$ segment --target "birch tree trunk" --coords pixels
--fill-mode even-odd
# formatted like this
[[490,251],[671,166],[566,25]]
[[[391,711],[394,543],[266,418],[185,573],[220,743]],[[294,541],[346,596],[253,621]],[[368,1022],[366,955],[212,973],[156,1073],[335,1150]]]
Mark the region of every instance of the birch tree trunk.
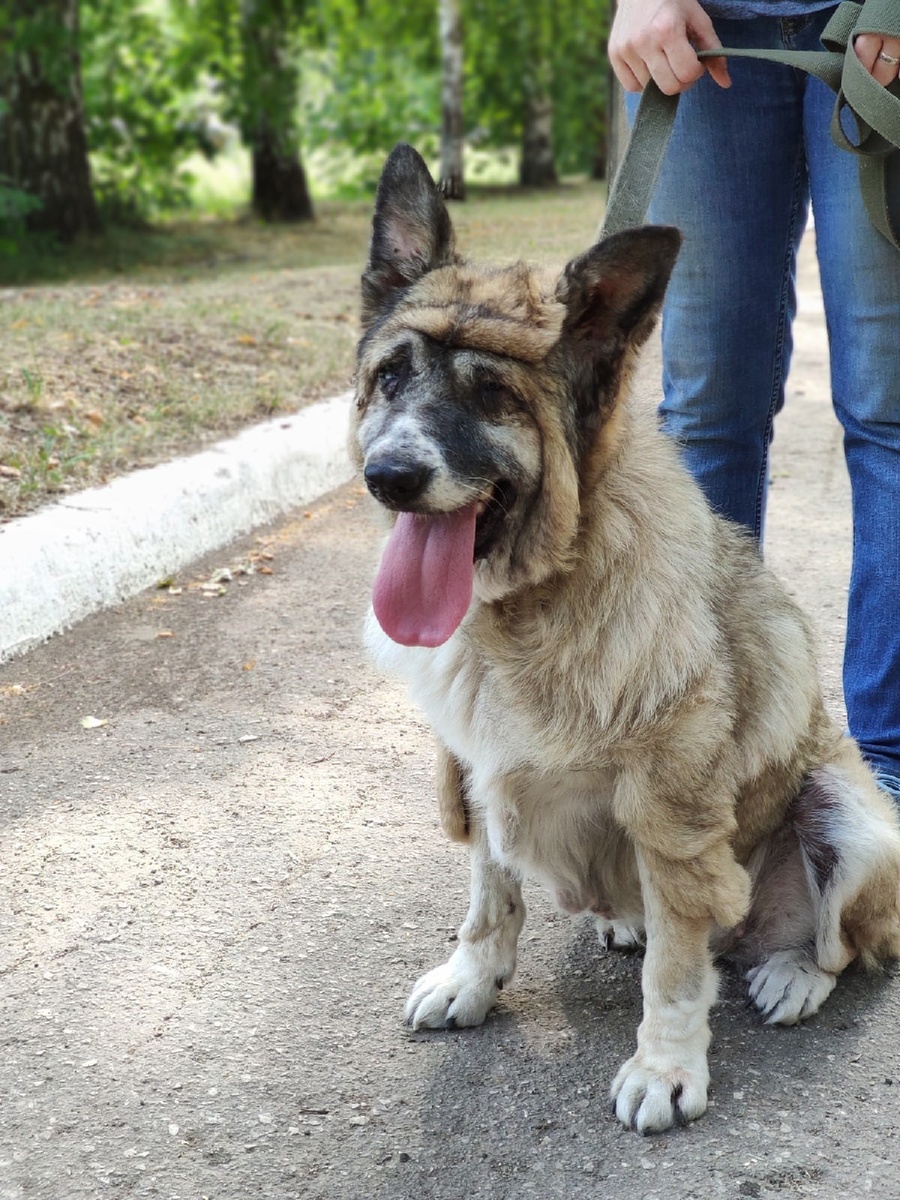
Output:
[[558,182],[553,141],[553,104],[548,92],[537,89],[526,94],[524,106],[522,151],[520,163],[520,182],[523,186],[540,187],[554,186]]
[[445,197],[460,200],[465,198],[463,158],[464,140],[463,105],[463,34],[459,0],[439,0],[439,26],[442,62],[442,115],[441,138],[440,187]]
[[0,172],[15,188],[39,198],[42,206],[25,217],[28,230],[54,233],[67,242],[81,233],[98,231],[101,223],[93,191],[84,122],[78,42],[78,0],[12,0],[0,10],[0,18],[9,28],[0,31],[0,94],[6,105],[0,116]]

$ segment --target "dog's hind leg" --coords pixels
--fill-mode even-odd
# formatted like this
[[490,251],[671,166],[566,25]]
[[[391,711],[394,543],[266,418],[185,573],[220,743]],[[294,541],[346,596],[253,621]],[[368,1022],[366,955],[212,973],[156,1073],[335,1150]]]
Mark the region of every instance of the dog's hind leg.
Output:
[[818,962],[815,944],[816,904],[800,842],[793,828],[788,826],[775,833],[758,853],[750,868],[754,881],[753,898],[744,937],[737,953],[751,964],[746,974],[751,1002],[768,1024],[795,1024],[816,1012],[835,986],[837,970],[829,962],[829,970]]
[[892,810],[881,798],[850,739],[836,751],[835,760],[810,774],[794,804],[789,824],[770,840],[757,871],[747,941],[755,964],[747,974],[752,1002],[771,1024],[794,1024],[816,1013],[832,990],[841,971],[858,956],[866,966],[897,951],[900,893],[900,839]]
[[485,832],[480,821],[474,820],[471,829],[471,887],[469,912],[459,932],[459,944],[449,961],[418,979],[406,1006],[406,1022],[416,1028],[448,1028],[481,1024],[504,986],[510,982],[515,972],[517,940],[526,916],[519,879],[492,857]]
[[603,918],[598,916],[595,920],[595,924],[604,955],[609,953],[610,949],[626,953],[642,951],[645,945],[645,934],[643,928],[620,920]]

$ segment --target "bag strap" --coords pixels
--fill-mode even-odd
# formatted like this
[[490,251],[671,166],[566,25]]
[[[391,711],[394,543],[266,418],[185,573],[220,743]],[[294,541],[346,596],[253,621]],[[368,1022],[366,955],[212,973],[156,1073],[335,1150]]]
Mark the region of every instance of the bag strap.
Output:
[[[843,0],[822,32],[823,51],[789,51],[761,49],[720,49],[698,52],[698,58],[723,57],[755,58],[787,65],[819,78],[838,94],[831,125],[831,137],[840,148],[858,155],[860,187],[870,221],[900,251],[900,109],[900,85],[896,80],[886,89],[871,76],[852,50],[853,38],[864,32],[900,37],[900,6],[896,0],[866,0],[866,4]],[[677,111],[679,95],[665,96],[652,80],[645,86],[624,157],[611,187],[600,237],[643,224],[662,164]],[[845,122],[851,119],[856,123],[856,141],[847,136]]]

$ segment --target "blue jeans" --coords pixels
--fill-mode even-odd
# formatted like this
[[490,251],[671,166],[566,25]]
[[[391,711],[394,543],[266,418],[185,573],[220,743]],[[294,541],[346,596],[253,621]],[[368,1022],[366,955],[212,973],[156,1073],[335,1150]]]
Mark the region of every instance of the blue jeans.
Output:
[[[728,64],[734,86],[722,91],[706,76],[682,97],[674,130],[650,212],[650,221],[680,226],[685,238],[663,311],[664,400],[660,410],[664,429],[684,445],[687,464],[714,507],[761,538],[765,510],[768,451],[791,356],[797,250],[811,200],[829,339],[833,404],[842,425],[853,499],[853,559],[844,665],[844,688],[850,729],[873,768],[900,781],[900,254],[870,225],[861,203],[855,157],[834,147],[828,131],[835,96],[824,84],[782,65],[733,58]],[[718,21],[715,26],[724,45],[820,49],[819,36],[833,9],[800,17]]]

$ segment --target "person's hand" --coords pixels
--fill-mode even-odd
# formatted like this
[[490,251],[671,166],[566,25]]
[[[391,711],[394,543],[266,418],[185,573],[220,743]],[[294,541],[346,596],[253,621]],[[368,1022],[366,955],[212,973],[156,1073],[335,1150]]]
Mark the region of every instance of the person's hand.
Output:
[[867,33],[858,35],[854,42],[854,48],[858,58],[866,69],[880,85],[885,86],[897,80],[900,69],[900,38]]
[[686,90],[707,72],[721,87],[729,87],[731,83],[725,59],[716,58],[699,61],[696,49],[713,49],[722,46],[711,20],[697,0],[620,0],[609,38],[608,51],[611,64],[622,86],[629,92],[640,92],[651,77],[663,93],[673,95]]

